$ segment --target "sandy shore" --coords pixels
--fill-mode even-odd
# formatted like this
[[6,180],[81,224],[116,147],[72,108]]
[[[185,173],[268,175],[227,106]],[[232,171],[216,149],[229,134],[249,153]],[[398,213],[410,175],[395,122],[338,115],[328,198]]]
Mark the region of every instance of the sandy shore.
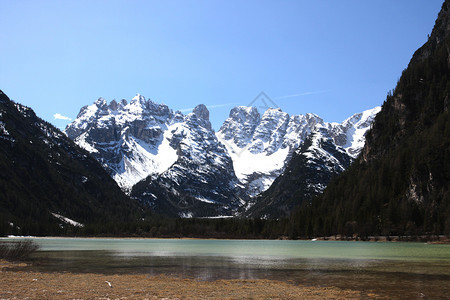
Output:
[[12,263],[0,260],[0,299],[357,299],[363,297],[378,298],[375,294],[361,295],[359,291],[345,290],[332,287],[313,287],[301,286],[285,282],[269,280],[220,280],[210,282],[164,276],[130,275],[75,274],[71,273],[47,273],[26,271],[22,269],[26,264]]

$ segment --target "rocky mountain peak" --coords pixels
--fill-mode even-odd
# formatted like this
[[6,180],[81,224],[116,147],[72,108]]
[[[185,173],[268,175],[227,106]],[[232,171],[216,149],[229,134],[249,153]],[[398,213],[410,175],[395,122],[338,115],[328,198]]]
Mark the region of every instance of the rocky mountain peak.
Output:
[[108,107],[109,107],[109,109],[113,111],[117,111],[117,110],[119,107],[119,105],[115,99],[113,99],[110,103]]
[[138,93],[135,97],[133,97],[130,103],[136,103],[145,104],[146,101],[144,96]]
[[237,106],[230,111],[229,118],[224,122],[219,131],[224,140],[230,140],[231,138],[233,144],[240,148],[245,147],[250,141],[253,135],[256,128],[260,122],[260,115],[256,107]]
[[230,110],[229,118],[237,122],[242,123],[259,123],[260,119],[260,115],[256,107],[238,106],[237,106]]
[[365,143],[365,136],[369,128],[370,129],[375,117],[381,109],[381,107],[377,107],[355,114],[345,120],[340,124],[336,123],[332,123],[328,125],[330,133],[336,145],[343,147],[352,158],[356,158],[360,153]]
[[369,110],[354,116],[341,124],[335,123],[327,123],[315,114],[297,115],[291,116],[279,108],[268,108],[261,117],[255,108],[243,107],[234,107],[230,113],[230,117],[226,120],[217,134],[218,139],[225,145],[233,160],[234,169],[243,186],[248,190],[250,195],[255,196],[269,187],[272,183],[283,171],[295,151],[307,138],[312,133],[317,133],[333,139],[333,143],[340,146],[352,156],[357,156],[364,142],[364,135],[378,110]]
[[[157,105],[150,100],[146,101],[144,96],[138,94],[128,103],[125,99],[118,102],[113,99],[109,105],[103,98],[95,101],[93,105],[83,107],[78,115],[77,119],[67,126],[65,133],[80,146],[88,151],[98,159],[123,190],[129,191],[132,185],[154,172],[161,172],[170,166],[177,158],[176,151],[164,137],[164,133],[168,127],[183,121],[183,115],[176,120],[171,110],[165,105]],[[164,153],[165,160],[158,157],[158,152]]]
[[107,101],[103,98],[101,97],[97,99],[94,103],[98,108],[102,108],[106,106],[107,106]]
[[197,105],[193,110],[193,113],[200,119],[207,121],[209,121],[209,111],[205,105],[203,104],[199,104],[201,105]]
[[243,214],[251,217],[276,218],[289,215],[294,207],[298,205],[303,201],[309,201],[316,195],[321,193],[333,176],[340,173],[350,165],[351,158],[342,147],[337,146],[334,142],[329,129],[329,124],[317,122],[311,130],[311,133],[301,145],[292,153],[292,157],[288,162],[282,175],[278,177],[269,188],[256,197],[249,201],[248,210]]
[[199,126],[204,128],[208,131],[212,131],[212,126],[209,120],[209,111],[205,105],[201,104],[199,105],[198,105],[194,108],[192,113],[188,114],[186,117],[186,122],[187,122],[193,126]]

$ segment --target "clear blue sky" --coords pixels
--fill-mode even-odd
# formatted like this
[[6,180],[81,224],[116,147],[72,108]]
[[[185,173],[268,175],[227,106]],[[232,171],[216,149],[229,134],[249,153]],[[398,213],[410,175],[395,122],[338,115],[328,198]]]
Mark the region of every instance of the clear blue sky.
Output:
[[233,106],[249,104],[262,90],[281,108],[291,114],[316,113],[327,121],[339,122],[354,113],[382,104],[388,91],[394,87],[402,71],[407,65],[414,51],[425,43],[444,0],[379,0],[375,1],[345,0],[340,1],[328,0],[219,1],[209,0],[128,1],[72,0],[57,1],[33,0],[0,0],[0,88],[12,99],[33,108],[39,116],[59,127],[64,127],[68,121],[53,118],[57,113],[74,119],[82,106],[93,103],[98,97],[130,100],[137,92],[159,103],[164,103],[174,110],[191,108],[200,103],[208,105],[213,126],[217,131]]

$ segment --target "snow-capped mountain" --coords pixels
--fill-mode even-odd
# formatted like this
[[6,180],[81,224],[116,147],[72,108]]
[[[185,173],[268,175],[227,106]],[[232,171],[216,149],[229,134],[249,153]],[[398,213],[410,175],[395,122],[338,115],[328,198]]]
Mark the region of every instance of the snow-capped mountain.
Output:
[[108,104],[103,98],[99,98],[93,105],[83,107],[77,117],[65,130],[66,134],[80,146],[90,152],[109,172],[123,190],[129,193],[133,185],[152,174],[160,174],[169,168],[178,158],[176,144],[173,140],[178,138],[171,133],[176,132],[183,122],[184,116],[179,112],[174,112],[165,105],[155,103],[150,100],[146,101],[144,97],[139,94],[128,103],[125,99],[118,102],[114,100]]
[[330,128],[330,133],[336,145],[343,147],[346,151],[348,155],[355,159],[360,153],[365,143],[365,135],[367,131],[371,126],[373,122],[375,117],[381,109],[381,105],[372,109],[367,110],[360,113],[355,114],[342,122],[341,124],[331,123]]
[[311,134],[301,146],[293,153],[292,158],[287,164],[286,168],[283,174],[277,178],[267,191],[263,192],[260,196],[250,200],[247,211],[243,214],[254,217],[270,218],[288,216],[293,209],[303,201],[309,201],[315,196],[323,191],[333,176],[337,175],[344,171],[352,162],[352,158],[343,147],[337,146],[331,134],[329,127],[321,124],[317,124]]
[[152,207],[155,211],[175,216],[211,216],[236,214],[238,209],[241,212],[255,203],[249,199],[268,189],[277,177],[282,174],[294,153],[304,142],[311,133],[320,132],[325,134],[350,157],[356,157],[364,143],[364,134],[369,127],[378,108],[354,115],[341,123],[327,123],[315,114],[297,115],[291,116],[278,108],[270,108],[261,115],[255,107],[238,106],[232,109],[228,118],[217,133],[212,129],[207,108],[203,105],[199,105],[189,114],[185,116],[180,112],[174,112],[165,105],[155,103],[138,94],[129,103],[125,100],[108,102],[100,97],[93,105],[82,107],[76,120],[69,124],[66,130],[67,135],[94,156],[127,193]]
[[132,196],[148,203],[157,211],[171,215],[175,214],[184,217],[201,217],[223,215],[232,216],[242,201],[241,197],[245,197],[238,184],[239,182],[234,174],[232,162],[225,148],[217,139],[209,121],[209,112],[203,104],[194,108],[193,113],[187,115],[182,123],[172,133],[172,144],[177,148],[178,159],[170,168],[160,174],[155,174],[133,187]]
[[261,117],[259,111],[254,107],[246,107],[240,106],[232,109],[228,118],[224,123],[217,134],[218,138],[226,147],[232,159],[235,172],[242,185],[246,188],[247,192],[250,196],[254,196],[267,189],[272,183],[282,172],[293,151],[302,143],[317,123],[323,123],[322,119],[315,115],[311,114],[304,116],[293,116],[291,117],[280,109],[275,109],[269,108]]
[[294,151],[302,144],[311,132],[318,130],[326,130],[335,144],[342,147],[350,157],[356,158],[364,145],[364,134],[369,129],[375,115],[379,111],[379,107],[356,114],[341,123],[325,123],[318,115],[311,114],[290,116],[279,108],[266,110],[261,118],[259,113],[255,107],[246,107],[240,106],[232,109],[229,116],[217,134],[218,138],[226,147],[232,159],[236,175],[250,196],[254,196],[266,190],[283,171],[290,160]]
[[225,148],[217,139],[209,121],[209,112],[205,105],[199,105],[189,114],[185,116],[179,112],[174,112],[164,105],[158,105],[138,94],[128,104],[124,99],[119,103],[113,101],[108,105],[106,101],[100,98],[93,105],[82,108],[76,120],[67,127],[66,132],[69,137],[99,160],[123,189],[134,197],[144,202],[160,213],[182,216],[204,216],[226,213],[230,215],[240,201],[240,188],[233,170],[232,161]]

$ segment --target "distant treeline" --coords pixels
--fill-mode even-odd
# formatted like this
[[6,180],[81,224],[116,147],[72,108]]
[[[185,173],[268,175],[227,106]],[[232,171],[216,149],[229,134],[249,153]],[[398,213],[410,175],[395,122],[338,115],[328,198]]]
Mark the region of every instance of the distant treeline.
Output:
[[[143,220],[131,222],[103,222],[88,224],[83,227],[76,227],[67,225],[55,227],[47,227],[35,224],[39,230],[46,228],[48,232],[36,231],[29,227],[30,231],[15,231],[15,235],[37,235],[83,237],[131,237],[154,238],[206,238],[229,239],[310,239],[317,237],[334,238],[353,240],[372,240],[379,236],[399,235],[402,240],[433,240],[439,233],[417,231],[413,232],[400,232],[382,233],[363,231],[365,227],[355,228],[355,224],[346,224],[341,233],[335,233],[324,235],[314,231],[319,229],[314,222],[320,218],[308,218],[302,222],[298,219],[299,215],[295,213],[292,217],[280,219],[267,219],[221,218],[217,219],[195,218],[190,219],[176,218],[170,218],[154,215]],[[11,231],[5,232],[0,229],[0,235],[11,234]],[[307,227],[299,223],[308,223]]]
[[[356,228],[354,223],[347,224],[339,231],[327,232],[327,235],[322,234],[315,232],[313,224],[313,219],[308,219],[303,222],[298,221],[299,214],[294,214],[291,218],[276,219],[255,219],[233,218],[209,219],[200,218],[184,219],[180,218],[176,219],[172,219],[161,217],[152,217],[148,219],[130,223],[120,223],[114,222],[88,225],[82,228],[73,228],[65,234],[84,236],[131,236],[153,238],[207,238],[230,239],[311,239],[317,237],[338,237],[344,239],[368,240],[373,238],[373,236],[386,236],[393,235],[404,236],[406,240],[423,240],[423,238],[429,240],[441,233],[435,232],[410,231],[398,232],[390,232],[364,231],[365,227]],[[298,223],[308,223],[307,227]],[[318,218],[314,218],[314,220],[321,220]]]
[[107,223],[89,224],[81,228],[71,228],[65,232],[65,234],[87,236],[132,236],[143,237],[166,238],[211,238],[234,239],[267,239],[290,238],[298,238],[292,235],[295,231],[291,229],[291,225],[289,219],[277,220],[249,219],[235,218],[221,218],[217,219],[197,218],[188,219],[182,218],[168,218],[160,216],[153,216],[144,220],[140,220],[135,222],[113,222]]

